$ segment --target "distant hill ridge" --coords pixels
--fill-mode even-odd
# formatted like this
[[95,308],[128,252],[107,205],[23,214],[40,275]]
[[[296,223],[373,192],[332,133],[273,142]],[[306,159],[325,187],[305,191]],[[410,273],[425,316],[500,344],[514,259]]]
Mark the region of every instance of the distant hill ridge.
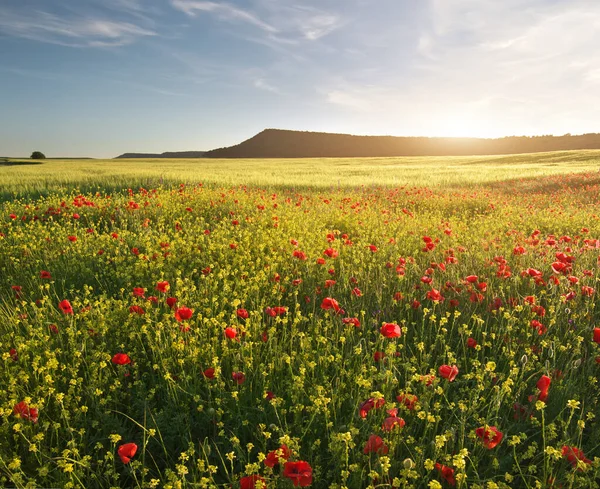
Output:
[[315,157],[380,157],[403,156],[458,156],[527,153],[567,150],[600,149],[600,133],[579,135],[519,137],[513,136],[496,139],[464,138],[367,136],[272,129],[266,129],[249,139],[231,147],[221,148],[206,152],[203,156],[211,158],[292,158]]
[[147,158],[201,158],[205,156],[206,152],[204,151],[185,151],[183,152],[164,152],[159,154],[143,153],[125,153],[116,157],[115,159],[124,159]]

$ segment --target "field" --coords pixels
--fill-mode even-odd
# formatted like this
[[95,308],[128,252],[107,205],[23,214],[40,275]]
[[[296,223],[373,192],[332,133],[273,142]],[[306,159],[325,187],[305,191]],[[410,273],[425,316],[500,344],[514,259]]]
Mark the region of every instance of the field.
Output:
[[1,166],[0,185],[0,478],[1,487],[120,488],[433,488],[595,488],[600,480],[600,304],[597,297],[600,260],[600,151],[490,157],[275,160],[46,161]]

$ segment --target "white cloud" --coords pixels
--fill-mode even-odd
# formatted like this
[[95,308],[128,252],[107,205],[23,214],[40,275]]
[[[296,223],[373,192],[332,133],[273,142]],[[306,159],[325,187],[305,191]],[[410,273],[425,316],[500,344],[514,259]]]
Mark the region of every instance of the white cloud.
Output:
[[279,32],[276,28],[262,20],[251,12],[241,9],[227,3],[219,3],[207,1],[191,0],[170,0],[173,7],[185,13],[190,16],[195,16],[198,11],[211,13],[216,15],[222,20],[232,22],[239,21],[247,23],[259,28],[267,32],[274,33]]
[[42,11],[30,11],[21,13],[0,8],[0,32],[10,36],[75,47],[95,47],[116,46],[128,44],[141,37],[157,35],[155,32],[132,23],[98,18],[82,17],[62,17]]

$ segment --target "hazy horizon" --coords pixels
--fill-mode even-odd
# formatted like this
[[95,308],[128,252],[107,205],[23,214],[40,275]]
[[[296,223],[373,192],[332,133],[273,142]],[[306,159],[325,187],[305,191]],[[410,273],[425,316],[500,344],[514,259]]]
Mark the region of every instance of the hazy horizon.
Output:
[[125,152],[203,151],[236,144],[267,128],[363,135],[451,137],[494,137],[577,134],[600,132],[596,117],[600,104],[600,53],[600,4],[589,0],[508,0],[501,3],[490,0],[380,0],[375,8],[369,0],[305,0],[236,0],[229,1],[173,0],[5,0],[0,7],[0,155],[27,156],[36,149],[50,156],[113,157]]

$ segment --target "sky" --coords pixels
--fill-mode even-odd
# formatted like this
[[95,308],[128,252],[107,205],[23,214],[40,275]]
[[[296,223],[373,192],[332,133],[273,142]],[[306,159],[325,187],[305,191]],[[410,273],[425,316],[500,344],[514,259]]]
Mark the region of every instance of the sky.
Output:
[[41,0],[0,0],[0,156],[28,156],[36,149],[50,157],[67,156],[113,157],[121,153],[205,150],[236,144],[267,128],[290,129],[370,135],[491,137],[600,132],[600,2],[594,0]]

